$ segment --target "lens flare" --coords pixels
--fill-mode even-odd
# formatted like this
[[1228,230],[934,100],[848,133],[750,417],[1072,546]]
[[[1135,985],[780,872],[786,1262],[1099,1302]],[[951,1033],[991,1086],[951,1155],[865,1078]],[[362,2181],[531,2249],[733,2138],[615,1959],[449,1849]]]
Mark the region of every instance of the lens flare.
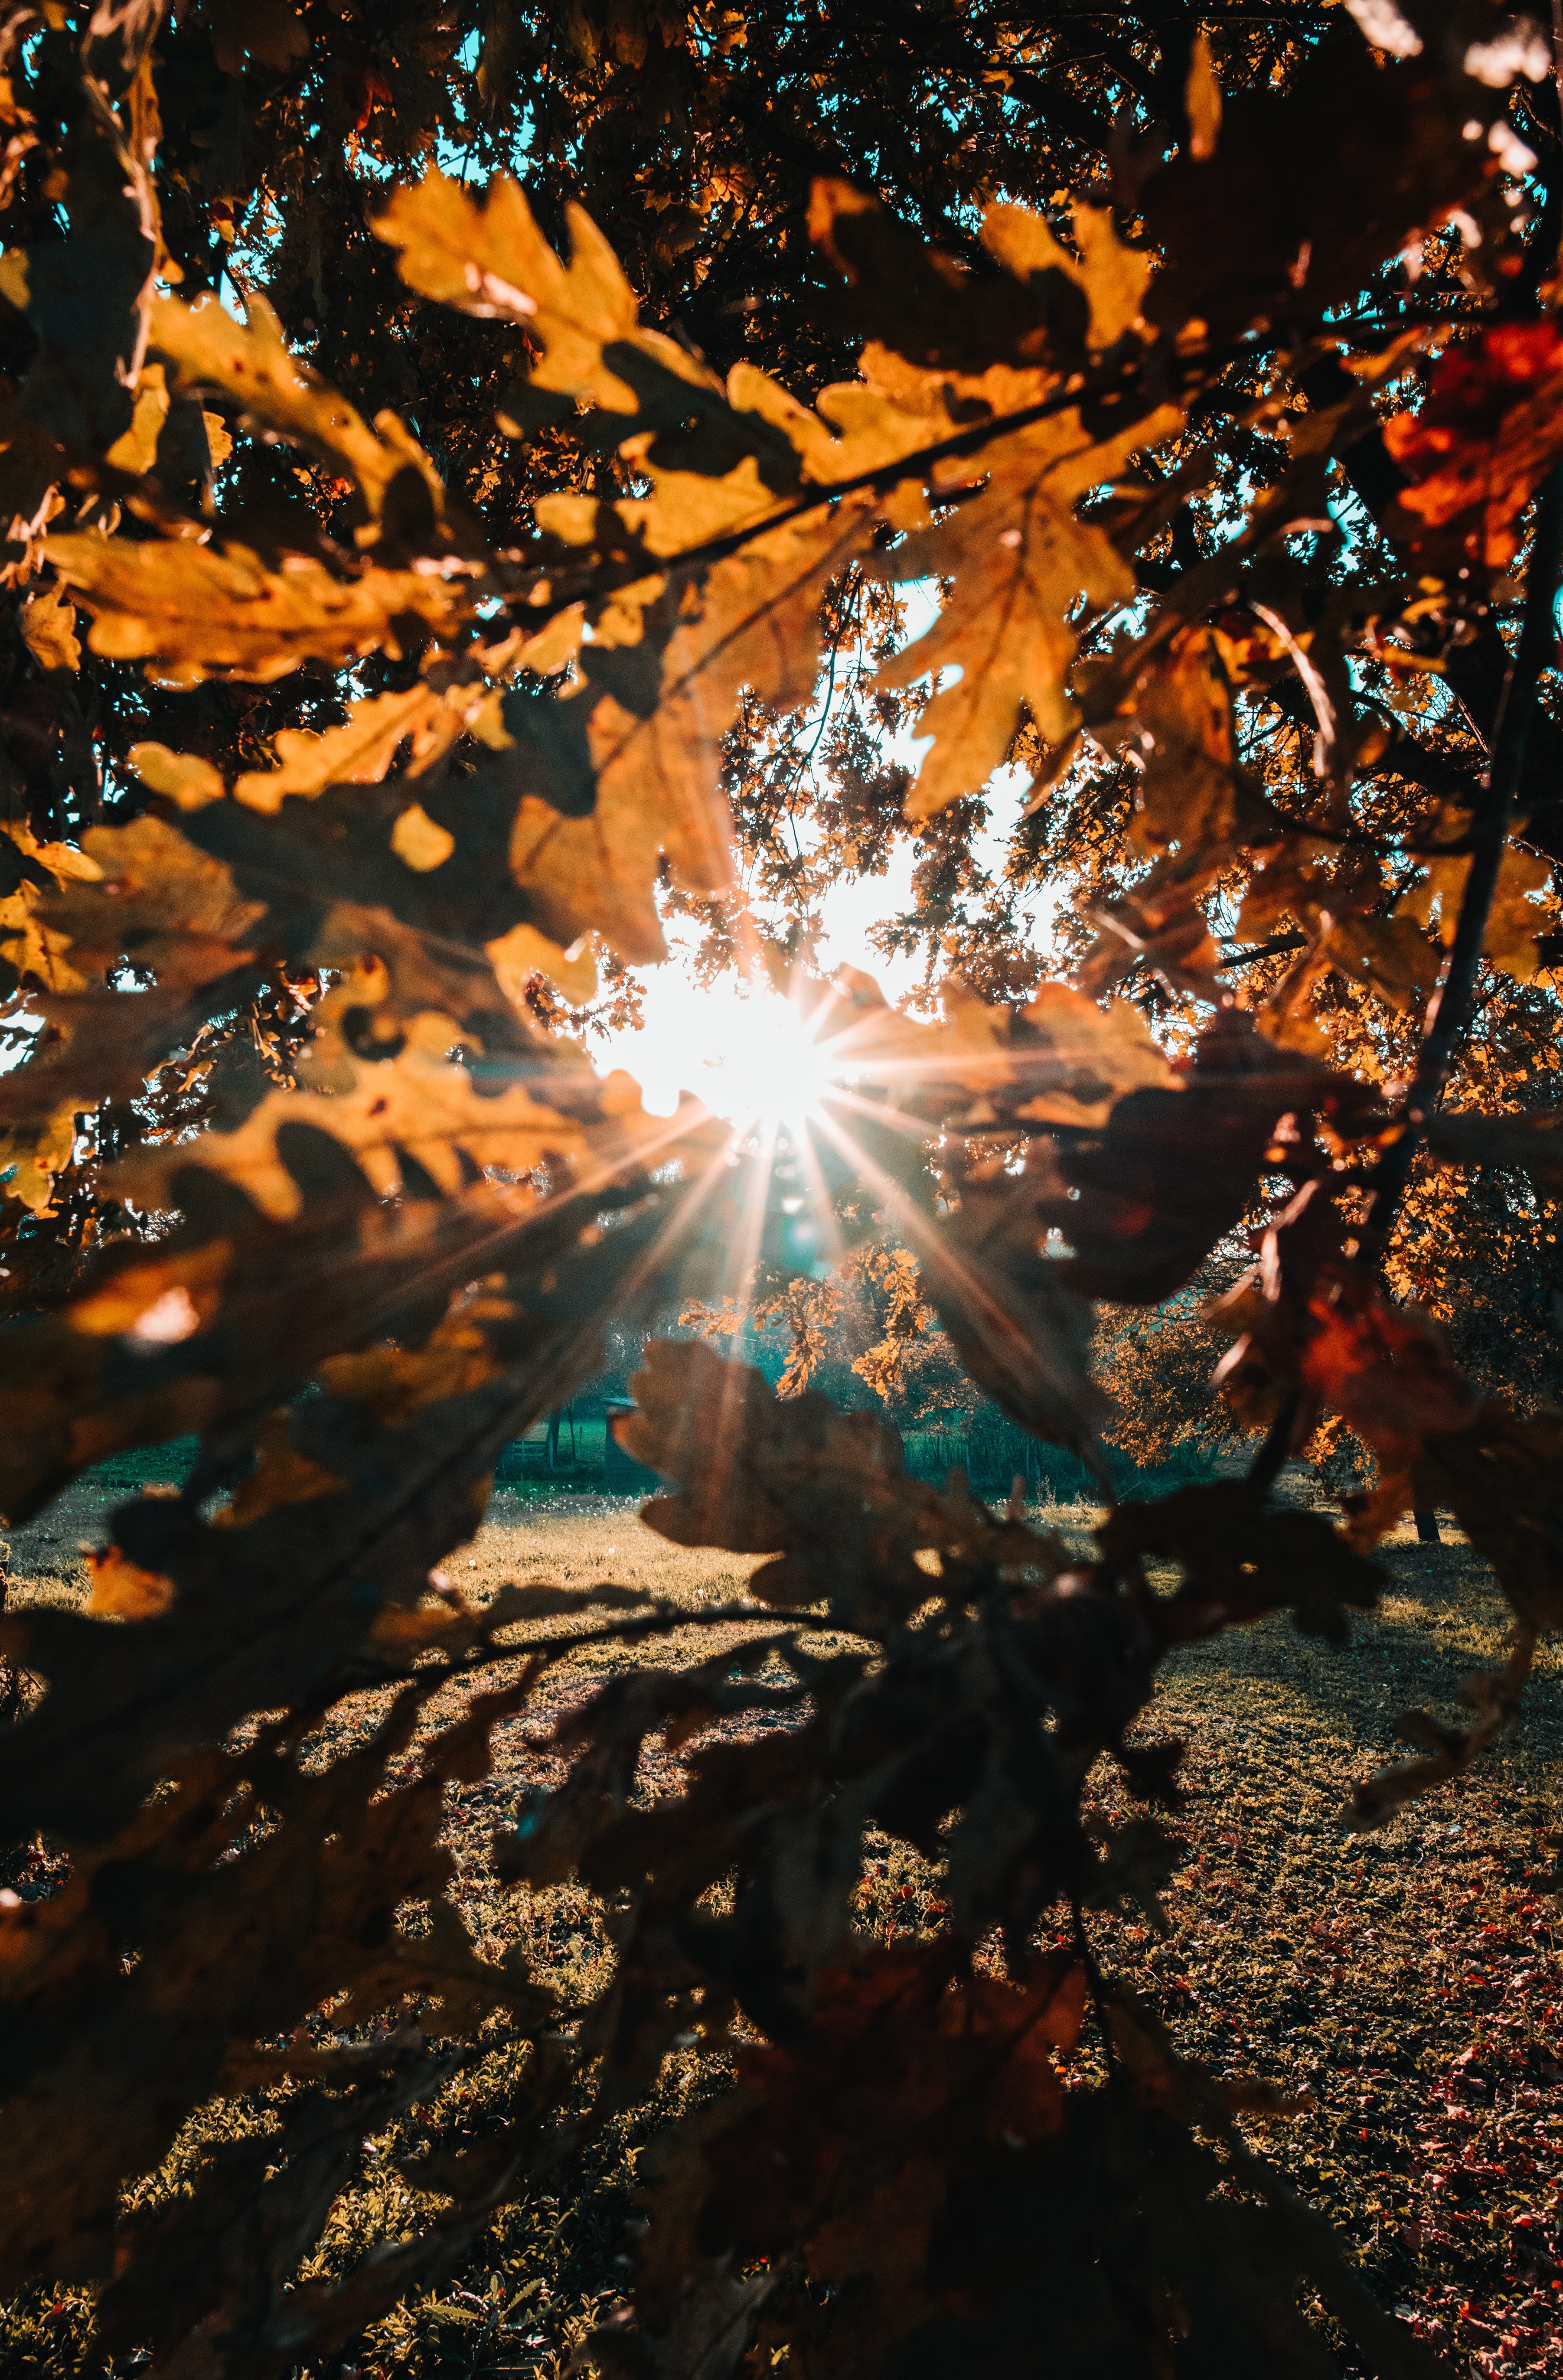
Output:
[[739,1130],[804,1127],[841,1080],[840,1062],[817,1039],[813,1022],[798,1005],[766,985],[721,982],[704,990],[685,978],[669,977],[648,986],[643,1028],[613,1036],[611,1062],[636,1077],[648,1113],[672,1114],[681,1091],[692,1094]]

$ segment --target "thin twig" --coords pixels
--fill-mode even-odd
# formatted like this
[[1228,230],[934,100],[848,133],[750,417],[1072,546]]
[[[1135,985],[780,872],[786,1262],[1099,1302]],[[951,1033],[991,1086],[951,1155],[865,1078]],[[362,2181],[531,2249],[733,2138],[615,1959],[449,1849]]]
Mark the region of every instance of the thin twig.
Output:
[[[1556,608],[1559,566],[1563,559],[1563,468],[1555,467],[1544,485],[1533,545],[1523,627],[1506,676],[1492,740],[1490,769],[1469,837],[1472,857],[1444,981],[1429,1006],[1426,1031],[1399,1118],[1400,1131],[1368,1179],[1372,1208],[1359,1240],[1360,1258],[1375,1269],[1383,1260],[1410,1179],[1413,1162],[1452,1071],[1456,1051],[1470,1019],[1480,962],[1536,703],[1538,678],[1557,655]],[[1249,1485],[1268,1489],[1288,1457],[1300,1396],[1294,1388],[1282,1406],[1247,1475]]]
[[1246,1475],[1248,1485],[1266,1491],[1273,1484],[1288,1458],[1299,1404],[1299,1391],[1294,1388],[1289,1391]]
[[1284,933],[1253,947],[1234,951],[1223,958],[1217,973],[1224,973],[1256,963],[1273,955],[1308,947],[1308,937],[1300,933]]
[[[997,441],[1080,406],[1133,397],[1144,376],[1154,380],[1154,367],[1173,354],[1164,338],[1140,349],[1128,364],[1073,375],[1048,396],[840,480],[804,486],[792,501],[725,532],[664,556],[651,556],[638,546],[611,565],[584,563],[576,573],[563,571],[557,564],[527,565],[524,586],[511,585],[504,599],[513,606],[525,604],[525,620],[535,627],[582,598],[606,594],[652,570],[663,575],[709,566],[740,552],[755,540],[855,493],[888,491],[905,479],[927,479],[938,462],[975,457]],[[1188,374],[1195,365],[1218,370],[1245,358],[1267,342],[1254,333],[1222,346],[1180,352],[1175,359]],[[1144,389],[1144,412],[1133,419],[1148,419],[1161,404],[1176,400],[1171,388],[1160,395]],[[549,601],[534,605],[525,590],[541,579],[549,583]],[[513,550],[495,558],[515,566],[523,557]],[[1266,523],[1276,508],[1274,501],[1259,508]]]

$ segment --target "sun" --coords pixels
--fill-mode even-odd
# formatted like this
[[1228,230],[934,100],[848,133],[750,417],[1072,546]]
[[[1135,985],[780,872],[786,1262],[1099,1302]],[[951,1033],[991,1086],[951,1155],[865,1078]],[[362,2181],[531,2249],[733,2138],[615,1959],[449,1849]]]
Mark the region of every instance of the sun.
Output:
[[737,1125],[805,1127],[839,1083],[839,1065],[816,1038],[809,1021],[794,1002],[768,988],[749,990],[726,1003],[726,1014],[718,1019],[709,1067],[710,1086],[704,1093],[708,1104]]
[[647,1111],[671,1115],[682,1092],[689,1092],[739,1130],[803,1129],[842,1081],[840,1062],[817,1038],[814,1019],[766,982],[726,979],[701,990],[685,974],[671,970],[648,984],[643,1028],[614,1036],[610,1063],[624,1067],[640,1083]]

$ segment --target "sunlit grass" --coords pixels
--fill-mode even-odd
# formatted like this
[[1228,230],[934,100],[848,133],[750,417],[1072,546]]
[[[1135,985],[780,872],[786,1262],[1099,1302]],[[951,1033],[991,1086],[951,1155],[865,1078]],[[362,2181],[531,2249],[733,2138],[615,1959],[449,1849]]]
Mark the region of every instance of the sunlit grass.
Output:
[[[1183,1856],[1165,1896],[1167,1937],[1133,1908],[1090,1921],[1105,1965],[1161,2008],[1181,2046],[1217,2069],[1312,2095],[1302,2116],[1253,2121],[1254,2138],[1356,2242],[1380,2302],[1410,2305],[1438,2343],[1475,2349],[1508,2325],[1535,2327],[1534,2275],[1508,2228],[1513,2136],[1559,2043],[1544,2012],[1563,1999],[1554,1903],[1535,1900],[1563,1736],[1563,1675],[1545,1652],[1524,1724],[1462,1788],[1413,1806],[1374,1838],[1347,1838],[1339,1815],[1351,1785],[1393,1754],[1396,1717],[1417,1702],[1455,1718],[1460,1678],[1501,1661],[1507,1619],[1500,1597],[1462,1544],[1425,1551],[1406,1524],[1386,1550],[1391,1589],[1343,1649],[1302,1638],[1284,1616],[1183,1651],[1167,1663],[1149,1730],[1186,1738],[1188,1807],[1169,1822]],[[560,2380],[577,2343],[626,2289],[639,2156],[660,2128],[727,2082],[726,2062],[690,2047],[672,2058],[656,2094],[499,2217],[460,2272],[374,2324],[351,2355],[364,2380],[444,2380],[456,2372]],[[685,1659],[711,1643],[706,1633],[578,1655],[548,1680],[538,1713],[503,1730],[495,1775],[449,1794],[457,1900],[482,1956],[518,1958],[578,2009],[605,1985],[612,1959],[605,1911],[578,1885],[521,1894],[499,1887],[489,1851],[527,1782],[553,1769],[542,1746],[550,1712],[629,1661]],[[757,1559],[674,1547],[643,1526],[633,1500],[558,1496],[548,1505],[501,1490],[479,1537],[446,1562],[451,1579],[480,1602],[506,1577],[633,1584],[689,1610],[743,1597]],[[430,2219],[443,2203],[416,2187],[422,2149],[477,2144],[502,2121],[527,2052],[502,2047],[376,2137],[309,2263],[309,2274],[337,2273]],[[882,1942],[915,1937],[942,1916],[942,1872],[890,1839],[873,1839],[854,1912],[861,1932]],[[7,2338],[42,2380],[88,2372],[89,2293],[71,2288],[18,2298],[4,2316]],[[67,1572],[92,1517],[77,1503],[18,1536],[17,1600],[77,1598],[71,1577],[26,1569],[30,1548]],[[263,2101],[216,2102],[195,2118],[156,2187],[175,2187],[204,2143],[270,2125]],[[1462,2204],[1449,2214],[1413,2143],[1430,2111],[1463,2146]],[[1499,2079],[1490,2103],[1450,2100],[1448,2078],[1473,2042]],[[1038,1516],[1084,1551],[1096,1512],[1075,1504]],[[1091,1798],[1106,1823],[1136,1814],[1105,1766]],[[646,1790],[669,1790],[677,1765],[651,1740]],[[1511,2000],[1507,1978],[1517,1959],[1529,1980]],[[1088,2027],[1082,2070],[1097,2061]]]

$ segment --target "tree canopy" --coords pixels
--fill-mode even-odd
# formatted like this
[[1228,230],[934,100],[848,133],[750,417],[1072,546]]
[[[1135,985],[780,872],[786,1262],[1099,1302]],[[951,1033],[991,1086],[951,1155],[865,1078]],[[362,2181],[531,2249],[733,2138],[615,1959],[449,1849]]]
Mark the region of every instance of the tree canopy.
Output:
[[[60,1889],[2,1908],[6,2282],[91,2277],[103,2352],[151,2347],[160,2371],[265,2380],[336,2355],[654,2082],[676,2043],[732,2055],[735,2082],[659,2143],[632,2289],[588,2350],[601,2370],[720,2380],[766,2335],[818,2374],[1032,2369],[1038,2294],[1063,2372],[1327,2371],[1296,2292],[1320,2292],[1369,2370],[1432,2368],[1242,2133],[1233,2093],[1191,2063],[1090,1947],[1089,1911],[1155,1891],[1167,1844],[1149,1815],[1102,1840],[1080,1811],[1098,1763],[1149,1805],[1176,1804],[1178,1746],[1145,1732],[1167,1653],[1278,1609],[1336,1636],[1383,1584],[1373,1548],[1414,1502],[1451,1504],[1514,1606],[1514,1656],[1459,1730],[1417,1715],[1418,1757],[1361,1785],[1362,1827],[1460,1772],[1513,1717],[1539,1633],[1563,1613],[1551,1305],[1557,1295],[1557,577],[1563,539],[1562,129],[1549,36],[1477,0],[1188,8],[563,6],[25,0],[3,10],[6,253],[0,266],[6,771],[0,1506],[19,1522],[105,1455],[199,1434],[184,1488],[120,1508],[85,1612],[29,1609],[0,1621],[30,1707],[0,1734],[1,1831],[64,1847]],[[1106,1476],[1093,1307],[1155,1311],[1223,1261],[1221,1393],[1259,1447],[1248,1477],[1110,1504],[1088,1563],[1024,1521],[907,1476],[894,1430],[685,1342],[652,1342],[621,1441],[670,1485],[645,1517],[672,1541],[766,1557],[749,1599],[690,1617],[623,1586],[515,1586],[478,1609],[438,1567],[479,1524],[499,1449],[600,1366],[606,1334],[769,1278],[806,1320],[823,1247],[877,1284],[892,1344],[925,1305],[985,1396]],[[669,1121],[589,1062],[592,1018],[630,1010],[673,915],[699,923],[705,959],[784,976],[839,1074],[792,1166],[688,1102]],[[472,1943],[452,1901],[442,1797],[580,1641],[677,1640],[559,1721],[563,1782],[526,1793],[494,1855],[518,1893],[578,1878],[612,1912],[614,1978],[585,2007]],[[417,2167],[428,2220],[336,2279],[297,2279],[367,2134],[498,2046],[515,2054],[509,2118],[472,2150]],[[815,968],[823,888],[915,836],[914,905],[880,939],[927,962],[920,1002]],[[890,1950],[853,1928],[868,1828],[941,1863],[949,1899],[933,1939]],[[1376,1479],[1332,1523],[1270,1500],[1278,1471],[1324,1425],[1373,1450]],[[264,2094],[269,2130],[200,2147],[202,2109]],[[382,1714],[356,1750],[329,1755],[329,1716],[374,1689]],[[1002,771],[1028,786],[1000,864],[982,856]],[[655,1732],[689,1750],[677,1791],[636,1792]],[[1105,2079],[1063,2089],[1055,2058],[1094,2027]],[[187,2186],[127,2198],[183,2143]]]

